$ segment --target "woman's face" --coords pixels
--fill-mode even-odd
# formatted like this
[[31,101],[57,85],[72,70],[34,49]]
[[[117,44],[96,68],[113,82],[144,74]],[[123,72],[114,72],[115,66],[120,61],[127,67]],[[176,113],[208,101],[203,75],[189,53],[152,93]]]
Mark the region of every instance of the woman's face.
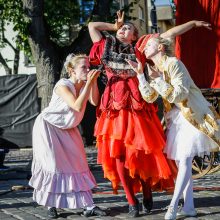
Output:
[[122,25],[118,31],[117,30],[116,37],[117,39],[124,43],[132,43],[135,39],[136,41],[136,38],[134,34],[134,26],[131,24],[126,24]]
[[86,81],[87,79],[87,75],[89,71],[90,66],[88,58],[84,58],[80,59],[77,63],[74,68],[75,75],[78,80]]
[[159,52],[158,48],[159,44],[155,39],[152,38],[148,40],[146,45],[145,48],[144,53],[147,59],[149,59],[155,55]]

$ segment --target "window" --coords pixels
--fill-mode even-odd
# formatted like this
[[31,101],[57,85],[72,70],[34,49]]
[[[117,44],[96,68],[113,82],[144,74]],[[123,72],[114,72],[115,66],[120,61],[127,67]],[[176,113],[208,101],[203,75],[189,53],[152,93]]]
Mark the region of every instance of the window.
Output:
[[144,21],[144,11],[142,7],[140,6],[139,5],[138,13],[139,19]]
[[120,1],[120,8],[124,8],[125,4],[124,0],[120,0],[119,3]]
[[93,9],[94,3],[94,1],[88,0],[79,0],[80,8],[81,11],[80,24],[85,23],[88,18],[90,14]]

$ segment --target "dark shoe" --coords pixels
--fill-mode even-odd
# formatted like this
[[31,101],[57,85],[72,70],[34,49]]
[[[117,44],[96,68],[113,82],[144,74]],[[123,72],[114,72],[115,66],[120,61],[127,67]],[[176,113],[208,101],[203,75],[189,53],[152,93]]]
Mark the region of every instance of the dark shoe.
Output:
[[150,198],[144,198],[143,201],[143,212],[147,214],[149,214],[151,212],[153,205],[152,193]]
[[47,211],[48,217],[53,219],[58,218],[58,216],[57,211],[55,207],[50,207],[52,208],[48,209],[48,213]]
[[92,210],[87,210],[86,208],[83,212],[83,214],[85,217],[96,216],[106,216],[107,215],[105,211],[101,210],[99,207],[95,206]]
[[136,197],[136,204],[134,205],[129,205],[129,209],[128,216],[134,218],[139,216],[139,201]]

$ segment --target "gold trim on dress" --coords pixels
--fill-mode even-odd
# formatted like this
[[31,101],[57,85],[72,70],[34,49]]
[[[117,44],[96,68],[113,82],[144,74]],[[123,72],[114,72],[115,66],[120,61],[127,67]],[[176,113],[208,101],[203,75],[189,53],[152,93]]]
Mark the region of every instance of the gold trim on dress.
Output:
[[185,99],[179,103],[181,107],[183,107],[187,108],[187,105],[188,101],[189,100]]
[[164,107],[164,111],[167,112],[171,111],[172,107],[173,109],[174,104],[169,102],[165,99],[164,98],[162,99]]
[[167,71],[165,70],[161,71],[163,72],[164,80],[168,83],[170,84],[171,80]]
[[[186,120],[188,121],[196,128],[200,131],[202,132],[210,138],[220,146],[220,140],[216,137],[215,133],[216,129],[210,124],[211,123],[213,122],[207,115],[203,117],[203,122],[208,122],[212,127],[213,128],[213,132],[212,132],[203,125],[205,124],[197,122],[194,118],[193,120],[192,114],[194,113],[191,108],[187,107],[185,107],[187,102],[187,100],[185,100],[180,103],[181,111]],[[209,123],[209,121],[211,122]],[[208,121],[207,120],[208,118]],[[218,128],[218,125],[217,126]]]
[[145,97],[147,100],[148,101],[154,101],[158,94],[156,93],[158,92],[153,91],[148,94],[150,95],[145,95]]
[[214,119],[210,114],[205,114],[204,117],[204,121],[205,121],[210,124],[213,129],[217,131],[219,130],[219,126],[218,125]]
[[167,99],[167,98],[173,91],[175,89],[171,86],[165,91],[165,95],[164,93],[163,98]]
[[217,112],[213,106],[209,106],[209,107],[213,114],[216,120],[219,120],[220,118],[220,116]]

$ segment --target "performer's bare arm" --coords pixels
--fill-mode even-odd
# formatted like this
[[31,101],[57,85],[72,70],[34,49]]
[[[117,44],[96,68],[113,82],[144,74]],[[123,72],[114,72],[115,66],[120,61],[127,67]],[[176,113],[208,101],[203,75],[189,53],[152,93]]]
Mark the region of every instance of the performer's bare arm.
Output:
[[[55,91],[57,95],[61,97],[67,104],[68,106],[78,112],[80,112],[82,109],[85,103],[89,98],[91,90],[91,88],[95,81],[96,84],[96,81],[100,73],[100,71],[96,70],[91,70],[88,74],[86,83],[83,89],[83,90],[77,98],[70,90],[67,86],[58,86]],[[93,101],[95,105],[97,104],[98,100],[98,93],[96,93],[97,97],[93,97]]]
[[97,83],[97,81],[96,79],[92,85],[89,97],[89,101],[92,105],[96,106],[98,105],[100,96]]
[[116,31],[123,25],[124,21],[124,12],[118,11],[117,14],[118,19],[117,17],[115,24],[108,23],[104,22],[90,22],[88,25],[90,36],[93,42],[97,42],[101,40],[102,36],[100,31]]
[[202,21],[193,20],[191,21],[190,21],[172,28],[165,32],[160,35],[163,38],[175,38],[175,37],[184,33],[190,30],[195,27],[204,27],[210,30],[211,30],[211,25],[209,23]]

